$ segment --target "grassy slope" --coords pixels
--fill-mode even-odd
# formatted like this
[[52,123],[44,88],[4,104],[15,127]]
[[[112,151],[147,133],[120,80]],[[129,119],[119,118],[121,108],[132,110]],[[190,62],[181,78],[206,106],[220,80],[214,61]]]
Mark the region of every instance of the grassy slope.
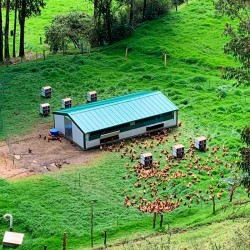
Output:
[[[138,241],[139,242],[130,242],[126,244],[118,246],[107,248],[111,250],[120,249],[126,250],[125,249],[141,250],[140,249],[148,250],[169,249],[169,250],[184,249],[208,250],[215,249],[231,250],[238,249],[246,249],[250,242],[248,238],[249,220],[243,219],[231,221],[225,221],[218,223],[211,223],[213,224],[191,229],[185,232],[177,233],[173,233],[170,228],[167,234]],[[229,239],[234,239],[230,242]]]
[[[84,56],[50,57],[45,61],[33,62],[0,69],[1,81],[4,87],[3,109],[4,131],[1,137],[25,133],[36,124],[52,121],[52,117],[41,118],[38,113],[40,98],[40,87],[48,84],[53,87],[53,96],[50,102],[53,110],[60,109],[60,99],[68,96],[72,97],[74,105],[84,103],[86,90],[97,89],[101,99],[108,97],[144,89],[161,90],[180,107],[180,120],[184,121],[181,130],[186,137],[202,134],[212,137],[212,145],[226,144],[235,152],[240,144],[239,133],[249,118],[249,89],[241,88],[236,89],[228,82],[220,79],[220,66],[235,63],[223,54],[222,50],[225,40],[221,35],[225,20],[216,18],[210,1],[203,2],[195,1],[178,12],[156,21],[146,23],[136,31],[132,37],[111,46],[100,53],[95,53],[88,57]],[[40,249],[44,243],[52,249],[58,249],[61,244],[62,231],[67,231],[69,235],[69,249],[75,249],[79,246],[89,247],[89,233],[90,201],[95,199],[95,243],[101,243],[103,230],[108,229],[109,240],[113,242],[123,239],[152,232],[151,226],[152,220],[151,215],[139,213],[136,209],[126,209],[123,205],[123,189],[133,192],[133,183],[122,181],[121,176],[127,173],[123,167],[126,161],[120,161],[119,153],[112,155],[112,160],[109,154],[103,154],[102,160],[87,168],[79,168],[74,171],[63,172],[52,175],[11,182],[1,181],[1,213],[10,212],[14,214],[15,230],[26,232],[26,240],[23,249]],[[167,219],[173,227],[186,227],[229,218],[235,213],[235,208],[229,208],[224,214],[220,205],[227,204],[227,197],[217,203],[217,216],[211,216],[211,204],[204,205],[202,210],[198,204],[191,209],[183,207],[168,215]],[[219,99],[218,87],[226,84],[227,94],[225,98]],[[124,62],[124,53],[126,45],[131,48],[128,62]],[[162,52],[168,53],[168,66],[164,68],[162,60]],[[80,172],[83,182],[80,188],[77,181]],[[240,190],[236,198],[245,197]],[[238,214],[245,213],[243,208],[239,208]],[[7,228],[2,220],[1,230]],[[14,116],[13,112],[22,112]]]

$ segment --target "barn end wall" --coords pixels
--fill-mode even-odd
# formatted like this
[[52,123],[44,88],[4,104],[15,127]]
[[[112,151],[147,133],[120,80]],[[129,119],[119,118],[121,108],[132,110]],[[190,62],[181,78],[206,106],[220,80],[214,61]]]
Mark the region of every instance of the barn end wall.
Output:
[[81,148],[84,148],[84,139],[83,132],[76,126],[74,122],[72,124],[72,138],[74,142],[78,144]]
[[177,126],[178,120],[177,122],[178,116],[177,112],[179,111],[174,111],[174,118],[170,120],[164,122],[164,126],[165,128]]
[[62,134],[65,134],[65,130],[64,117],[63,115],[56,115],[55,113],[54,118],[54,127],[58,129]]

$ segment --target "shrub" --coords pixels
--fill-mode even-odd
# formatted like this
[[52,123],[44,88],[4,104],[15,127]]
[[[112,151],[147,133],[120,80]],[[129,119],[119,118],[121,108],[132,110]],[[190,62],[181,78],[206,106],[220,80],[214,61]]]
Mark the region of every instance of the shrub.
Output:
[[226,85],[222,85],[217,88],[217,92],[220,98],[225,98],[226,97],[229,90],[230,90],[230,86]]
[[78,11],[74,11],[66,15],[59,15],[53,18],[51,25],[46,27],[45,28],[46,43],[48,43],[51,51],[55,53],[61,50],[65,51],[68,47],[71,42],[77,48],[82,49],[84,43],[88,43],[90,32],[92,29],[92,22],[90,17],[86,14]]

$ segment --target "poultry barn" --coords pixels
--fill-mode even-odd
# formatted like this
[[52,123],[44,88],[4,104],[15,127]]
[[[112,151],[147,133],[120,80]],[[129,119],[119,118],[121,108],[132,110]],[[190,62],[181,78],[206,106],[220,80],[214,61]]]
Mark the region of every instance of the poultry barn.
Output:
[[64,136],[78,145],[85,150],[96,147],[105,143],[118,140],[137,136],[148,132],[177,126],[178,122],[178,108],[164,95],[158,91],[143,91],[135,93],[104,100],[87,103],[80,106],[73,107],[53,112],[54,116],[54,127],[58,129]]

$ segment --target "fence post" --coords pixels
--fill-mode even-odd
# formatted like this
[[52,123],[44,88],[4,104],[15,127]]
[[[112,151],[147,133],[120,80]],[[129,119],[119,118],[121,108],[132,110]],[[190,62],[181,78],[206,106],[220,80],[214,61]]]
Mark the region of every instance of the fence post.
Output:
[[156,224],[156,212],[154,212],[153,221],[153,228],[155,228]]
[[46,59],[45,54],[45,50],[43,50],[43,55],[44,61]]
[[94,244],[93,237],[94,223],[94,219],[93,206],[93,202],[91,202],[91,246],[92,248]]
[[125,61],[129,60],[128,59],[128,46],[125,51]]
[[164,213],[160,214],[160,227],[162,230],[163,222],[163,214]]
[[105,229],[104,234],[104,245],[106,248],[107,242],[107,231]]
[[63,243],[63,250],[66,250],[67,240],[67,236],[66,232],[64,232]]
[[164,65],[166,68],[167,57],[165,52],[164,57]]

